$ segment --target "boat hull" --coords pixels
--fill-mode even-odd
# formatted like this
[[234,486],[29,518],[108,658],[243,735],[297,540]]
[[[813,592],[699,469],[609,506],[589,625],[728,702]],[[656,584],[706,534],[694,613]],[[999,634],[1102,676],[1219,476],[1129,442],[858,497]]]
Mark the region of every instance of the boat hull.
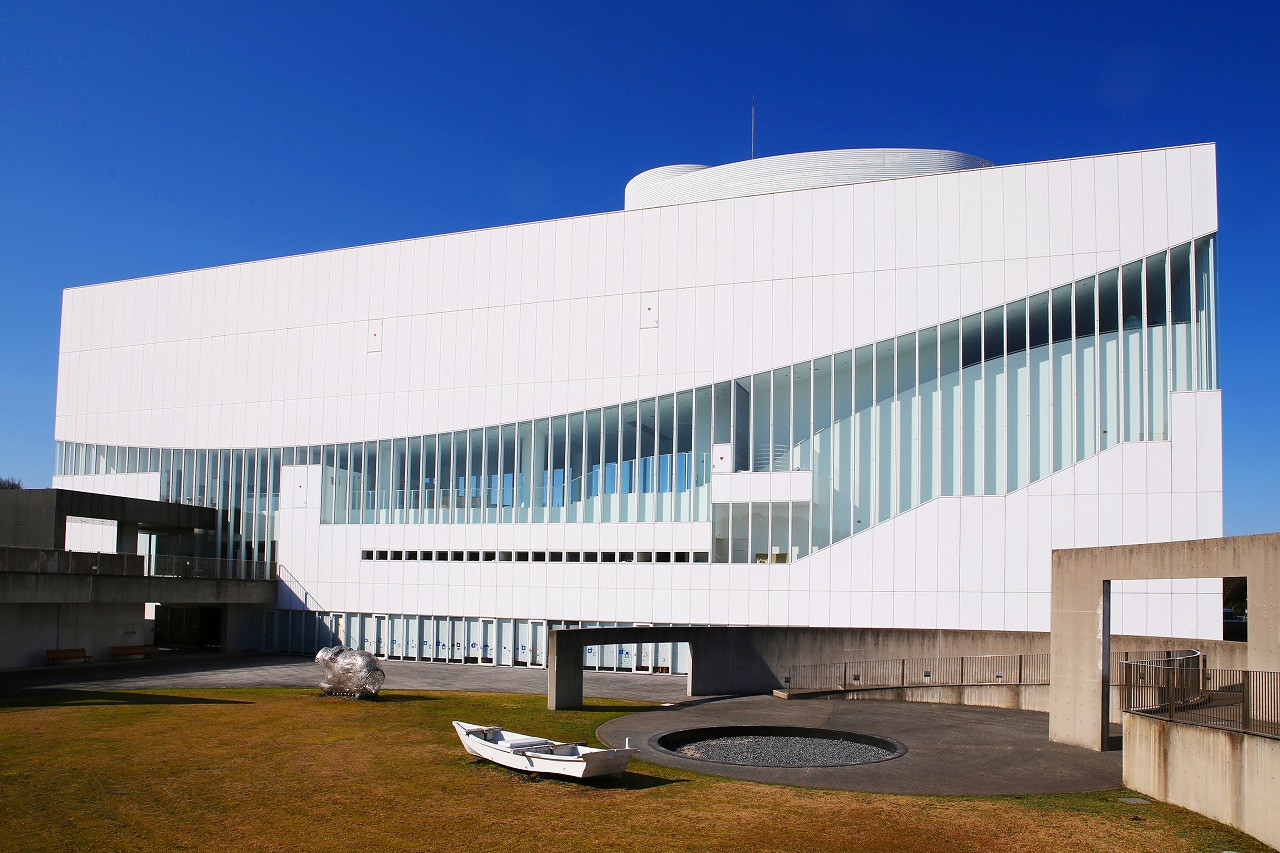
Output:
[[552,774],[576,778],[587,778],[624,772],[631,757],[638,750],[630,749],[597,749],[550,741],[542,742],[569,754],[556,754],[549,748],[545,750],[505,746],[501,743],[514,739],[536,741],[542,740],[502,731],[502,742],[494,743],[483,738],[486,728],[455,721],[454,726],[462,744],[468,753],[512,769],[528,772]]

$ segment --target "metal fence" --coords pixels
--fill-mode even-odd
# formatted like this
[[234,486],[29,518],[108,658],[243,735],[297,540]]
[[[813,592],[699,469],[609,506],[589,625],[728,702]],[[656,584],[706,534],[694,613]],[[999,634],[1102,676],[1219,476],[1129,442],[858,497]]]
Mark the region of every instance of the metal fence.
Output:
[[1123,710],[1146,716],[1182,723],[1220,728],[1280,739],[1280,673],[1274,672],[1207,668],[1201,656],[1171,659],[1130,661],[1122,665],[1121,701]]
[[788,688],[798,690],[836,690],[904,687],[1009,684],[1048,684],[1049,654],[1011,654],[1006,655],[959,656],[861,661],[818,664],[794,665],[789,668]]
[[275,580],[276,564],[271,562],[163,555],[146,555],[86,552],[14,547],[0,547],[0,572],[122,575],[139,576],[150,575],[171,577],[261,580]]
[[0,572],[67,574],[145,575],[145,560],[141,555],[66,551],[61,550],[12,547],[1,547],[0,552]]
[[158,576],[192,578],[211,578],[253,580],[274,580],[276,576],[276,564],[272,562],[164,555],[155,555],[149,559],[149,573]]

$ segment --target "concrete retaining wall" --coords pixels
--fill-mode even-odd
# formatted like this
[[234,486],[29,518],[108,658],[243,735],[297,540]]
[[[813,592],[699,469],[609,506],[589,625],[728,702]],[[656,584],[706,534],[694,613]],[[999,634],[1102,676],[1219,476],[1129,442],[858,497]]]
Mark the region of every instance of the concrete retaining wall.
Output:
[[[892,688],[871,689],[823,694],[823,698],[838,698],[867,701],[899,701],[978,706],[1033,711],[1046,713],[1050,710],[1049,685],[1026,685],[994,684],[986,685]],[[1112,722],[1120,723],[1122,715],[1120,708],[1120,687],[1112,687]]]
[[1247,832],[1275,848],[1280,845],[1280,740],[1205,727],[1164,721],[1126,713],[1123,722],[1123,779],[1126,786],[1154,798],[1182,806]]
[[43,665],[46,661],[46,649],[85,648],[95,661],[111,661],[110,647],[121,645],[143,645],[153,642],[153,626],[145,617],[145,606],[140,602],[131,604],[109,603],[79,604],[0,604],[0,668],[14,668]]
[[[888,629],[776,628],[708,628],[691,647],[695,677],[691,683],[695,695],[738,693],[766,693],[785,687],[791,665],[892,659],[1049,652],[1049,634],[1041,632]],[[1142,652],[1196,648],[1205,651],[1210,666],[1218,668],[1243,668],[1248,648],[1245,643],[1168,638],[1114,636],[1111,643],[1113,652]]]

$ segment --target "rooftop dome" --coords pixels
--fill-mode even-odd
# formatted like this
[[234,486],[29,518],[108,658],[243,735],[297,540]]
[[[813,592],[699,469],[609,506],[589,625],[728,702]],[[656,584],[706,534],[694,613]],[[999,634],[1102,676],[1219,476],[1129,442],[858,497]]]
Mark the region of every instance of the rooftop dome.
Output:
[[630,210],[692,202],[714,200],[804,189],[810,189],[987,167],[995,165],[982,158],[954,151],[928,149],[872,148],[807,152],[766,157],[709,167],[689,164],[663,166],[640,173],[626,184],[624,208]]

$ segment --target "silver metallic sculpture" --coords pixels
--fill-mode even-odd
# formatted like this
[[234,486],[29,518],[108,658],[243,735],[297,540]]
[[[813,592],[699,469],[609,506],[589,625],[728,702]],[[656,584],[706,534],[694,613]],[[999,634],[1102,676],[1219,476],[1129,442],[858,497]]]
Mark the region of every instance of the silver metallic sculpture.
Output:
[[339,646],[322,648],[316,655],[315,660],[323,669],[323,677],[320,685],[326,694],[359,698],[366,697],[375,698],[384,683],[385,673],[374,656],[370,653]]

